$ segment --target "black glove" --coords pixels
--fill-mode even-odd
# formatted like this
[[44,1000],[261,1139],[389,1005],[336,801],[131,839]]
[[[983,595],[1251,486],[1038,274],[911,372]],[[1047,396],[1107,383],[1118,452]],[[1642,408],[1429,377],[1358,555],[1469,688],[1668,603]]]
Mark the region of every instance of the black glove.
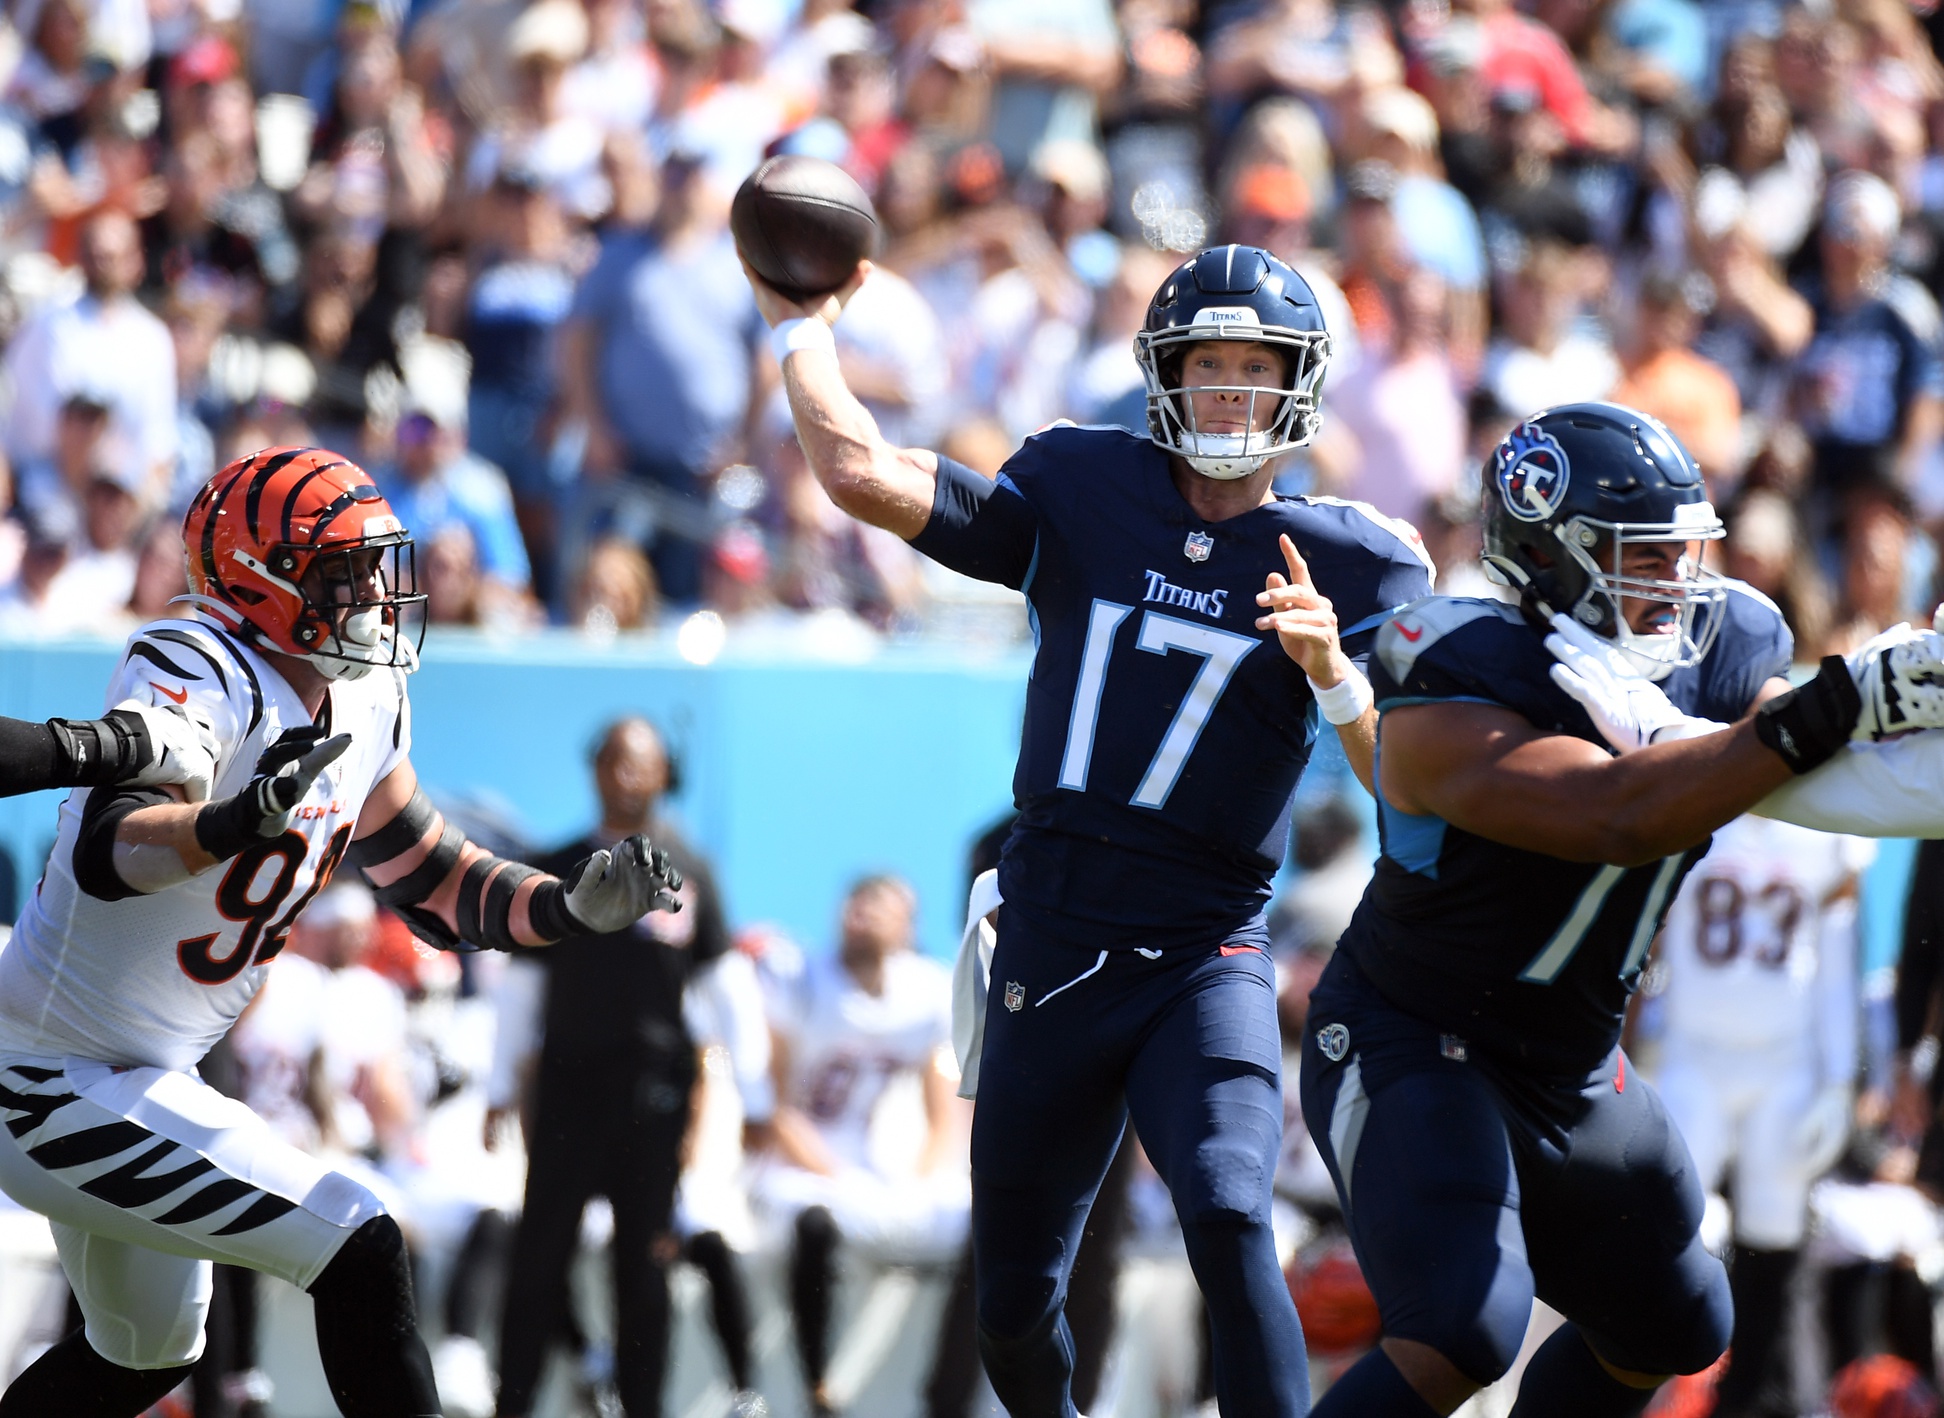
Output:
[[208,804],[196,817],[196,837],[201,848],[219,861],[233,857],[255,842],[278,836],[289,828],[295,809],[327,766],[341,756],[352,743],[349,734],[326,738],[322,727],[306,725],[285,731],[259,758],[251,781],[236,795]]

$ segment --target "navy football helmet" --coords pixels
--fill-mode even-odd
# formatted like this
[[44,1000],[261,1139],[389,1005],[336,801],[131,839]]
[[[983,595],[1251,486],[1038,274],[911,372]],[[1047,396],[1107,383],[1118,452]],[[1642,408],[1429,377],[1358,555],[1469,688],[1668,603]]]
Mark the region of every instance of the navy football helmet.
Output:
[[[1320,423],[1318,399],[1333,347],[1312,289],[1294,269],[1268,252],[1252,247],[1231,245],[1206,250],[1174,270],[1151,300],[1143,328],[1135,336],[1134,352],[1145,377],[1150,437],[1162,447],[1185,458],[1198,472],[1219,479],[1241,478],[1258,470],[1268,459],[1310,443]],[[1255,428],[1256,399],[1280,401],[1260,431],[1220,434],[1199,432],[1182,373],[1187,345],[1224,338],[1255,341],[1279,348],[1287,357],[1281,390],[1248,386],[1201,386],[1196,392],[1223,389],[1249,394],[1249,428]]]
[[[1643,412],[1609,402],[1564,405],[1534,415],[1512,429],[1484,467],[1484,559],[1489,570],[1520,591],[1522,600],[1544,617],[1563,612],[1620,647],[1644,674],[1655,679],[1703,659],[1719,631],[1725,591],[1720,578],[1683,554],[1676,579],[1629,577],[1622,567],[1623,548],[1632,543],[1711,541],[1726,535],[1694,460],[1664,424]],[[1671,632],[1636,634],[1622,613],[1622,598],[1660,602],[1675,608]]]

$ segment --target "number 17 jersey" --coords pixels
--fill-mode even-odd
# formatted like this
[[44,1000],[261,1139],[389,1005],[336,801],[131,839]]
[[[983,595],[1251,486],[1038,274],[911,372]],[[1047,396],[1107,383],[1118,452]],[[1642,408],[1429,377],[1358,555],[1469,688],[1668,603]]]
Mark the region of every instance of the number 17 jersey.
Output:
[[999,880],[1008,909],[1030,927],[1097,949],[1205,944],[1257,927],[1287,838],[1291,800],[1317,733],[1319,718],[1306,675],[1255,622],[1267,574],[1287,571],[1277,538],[1287,532],[1332,604],[1347,652],[1360,660],[1387,612],[1427,593],[1432,570],[1414,531],[1363,506],[1329,499],[1281,498],[1219,523],[1203,522],[1175,488],[1166,452],[1125,430],[1056,426],[1029,439],[993,482],[941,457],[933,515],[912,545],[954,570],[1024,590],[1037,645],[1013,790],[1021,816],[1003,853]]

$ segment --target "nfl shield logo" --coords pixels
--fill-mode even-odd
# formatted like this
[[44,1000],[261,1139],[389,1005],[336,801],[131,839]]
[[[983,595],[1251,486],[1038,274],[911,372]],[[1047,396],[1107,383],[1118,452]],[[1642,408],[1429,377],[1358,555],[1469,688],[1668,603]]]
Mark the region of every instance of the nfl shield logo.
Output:
[[1025,999],[1023,985],[1018,982],[1008,981],[1005,987],[1004,996],[1004,1004],[1008,1011],[1017,1013],[1022,1007]]
[[1212,536],[1201,531],[1191,531],[1187,537],[1184,549],[1185,556],[1192,562],[1202,562],[1207,560],[1212,550],[1213,542]]

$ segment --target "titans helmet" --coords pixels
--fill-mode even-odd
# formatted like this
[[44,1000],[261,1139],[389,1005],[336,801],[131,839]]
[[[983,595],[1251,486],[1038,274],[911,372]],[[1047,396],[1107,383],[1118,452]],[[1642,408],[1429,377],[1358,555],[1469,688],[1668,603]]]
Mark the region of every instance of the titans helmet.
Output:
[[[1199,473],[1223,480],[1249,476],[1271,458],[1310,443],[1320,424],[1318,399],[1333,347],[1317,300],[1307,283],[1289,265],[1259,248],[1233,245],[1208,249],[1175,269],[1150,301],[1144,326],[1135,336],[1134,351],[1144,376],[1149,434],[1155,443],[1182,457]],[[1256,341],[1284,352],[1285,366],[1280,387],[1198,386],[1194,393],[1231,392],[1248,395],[1248,433],[1200,432],[1182,373],[1188,345],[1222,339]],[[1258,401],[1276,404],[1263,421],[1256,418]]]
[[[1654,680],[1703,659],[1719,631],[1725,592],[1721,579],[1684,552],[1674,579],[1628,575],[1623,566],[1624,548],[1631,544],[1714,541],[1725,534],[1695,461],[1663,423],[1646,413],[1609,402],[1588,402],[1557,407],[1528,417],[1503,439],[1484,466],[1483,556],[1488,570],[1520,591],[1522,600],[1544,618],[1561,612],[1615,643],[1643,673]],[[1674,611],[1658,633],[1635,633],[1623,613],[1622,599],[1662,603]]]

